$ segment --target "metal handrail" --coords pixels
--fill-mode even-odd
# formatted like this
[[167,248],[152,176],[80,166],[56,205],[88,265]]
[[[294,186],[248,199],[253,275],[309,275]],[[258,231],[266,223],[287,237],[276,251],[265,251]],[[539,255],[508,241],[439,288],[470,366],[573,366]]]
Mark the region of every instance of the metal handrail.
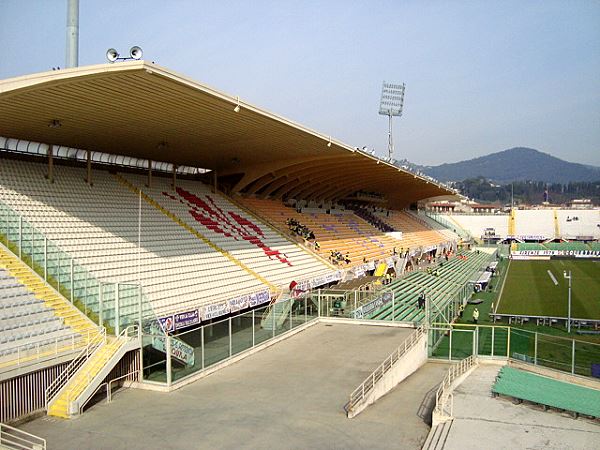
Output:
[[412,334],[393,352],[361,383],[350,395],[349,401],[344,408],[346,412],[350,411],[358,404],[365,399],[366,395],[373,390],[377,382],[381,380],[387,372],[391,370],[404,354],[405,354],[416,345],[425,332],[425,328],[421,324]]
[[470,356],[451,366],[436,393],[436,402],[434,412],[441,417],[450,418],[453,412],[452,403],[450,404],[450,408],[448,411],[448,401],[452,395],[451,385],[456,379],[464,374],[475,365],[477,364],[477,359],[475,355],[470,355]]
[[106,330],[103,326],[99,331],[93,329],[93,335],[89,336],[92,332],[88,330],[88,344],[59,375],[46,389],[45,394],[45,407],[47,410],[50,401],[67,383],[71,378],[79,369],[91,356],[107,339]]
[[78,333],[74,333],[68,336],[57,337],[48,341],[45,340],[34,343],[17,345],[6,349],[11,351],[7,355],[7,359],[0,361],[0,373],[8,370],[12,370],[15,367],[24,367],[25,365],[37,363],[41,359],[47,357],[54,357],[62,353],[68,353],[80,348],[87,343],[86,339]]
[[126,378],[133,374],[139,374],[139,370],[137,369],[126,374],[116,378],[112,379],[108,382],[107,399],[107,403],[110,403],[112,400],[112,392],[111,388],[112,384],[113,383],[120,380],[124,378]]
[[[131,325],[123,329],[117,338],[106,344],[112,349],[116,351],[123,343],[123,338],[129,337],[133,329],[138,336],[141,331],[137,325]],[[67,405],[69,405],[72,401],[76,400],[76,396],[80,396],[79,388],[83,386],[84,388],[89,385],[93,377],[87,372],[87,377],[81,379],[73,386],[70,389],[67,393]],[[100,345],[94,352],[94,353],[100,349]]]
[[0,423],[0,447],[23,450],[46,450],[46,440],[40,437],[2,423]]

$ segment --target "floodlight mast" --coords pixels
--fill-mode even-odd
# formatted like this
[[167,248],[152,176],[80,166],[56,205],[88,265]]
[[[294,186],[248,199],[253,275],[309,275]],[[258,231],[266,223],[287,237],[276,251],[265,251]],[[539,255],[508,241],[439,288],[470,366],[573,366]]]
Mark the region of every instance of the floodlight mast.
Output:
[[380,103],[379,114],[388,116],[389,127],[388,136],[388,154],[390,162],[393,160],[394,147],[393,138],[393,126],[392,117],[401,117],[403,112],[404,95],[405,91],[405,83],[400,84],[386,83],[384,80],[382,87],[381,99]]

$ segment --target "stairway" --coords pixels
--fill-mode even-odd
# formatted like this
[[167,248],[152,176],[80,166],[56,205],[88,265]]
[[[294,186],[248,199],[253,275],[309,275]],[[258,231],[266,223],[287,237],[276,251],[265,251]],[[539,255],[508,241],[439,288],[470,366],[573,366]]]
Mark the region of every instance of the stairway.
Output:
[[85,338],[98,333],[98,327],[71,303],[51,287],[35,272],[15,255],[2,245],[0,245],[0,268],[6,269],[12,277],[16,278],[20,284],[21,283],[39,299],[43,300],[46,306],[53,309],[55,315],[63,319],[65,325],[70,327]]
[[271,306],[267,311],[263,317],[261,321],[261,327],[266,330],[274,330],[281,328],[290,315],[289,313],[292,306],[293,302],[288,298],[273,304]]
[[446,441],[452,425],[452,420],[448,420],[433,427],[428,435],[424,444],[421,450],[442,450],[445,446]]
[[139,348],[139,338],[128,338],[128,328],[119,337],[105,337],[101,343],[97,346],[81,366],[68,380],[53,398],[48,401],[47,408],[47,415],[64,418],[69,418],[79,413],[82,406],[95,392],[102,382],[120,360],[126,352]]

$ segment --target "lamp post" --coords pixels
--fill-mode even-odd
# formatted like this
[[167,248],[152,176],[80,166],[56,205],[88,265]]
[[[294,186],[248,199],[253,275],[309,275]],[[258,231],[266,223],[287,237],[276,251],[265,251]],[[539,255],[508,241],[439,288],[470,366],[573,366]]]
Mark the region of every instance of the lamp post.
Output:
[[568,293],[568,309],[567,328],[569,334],[571,331],[571,297],[572,279],[571,270],[568,271],[568,275],[566,270],[563,272],[564,278],[569,280]]

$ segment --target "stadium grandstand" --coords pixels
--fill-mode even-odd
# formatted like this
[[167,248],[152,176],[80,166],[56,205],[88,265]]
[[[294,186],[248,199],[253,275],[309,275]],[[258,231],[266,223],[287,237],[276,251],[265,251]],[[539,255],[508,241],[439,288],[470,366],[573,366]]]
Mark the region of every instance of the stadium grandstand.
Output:
[[[495,401],[487,417],[482,411],[479,422],[517,423],[519,412],[491,394],[545,406],[554,429],[568,430],[573,420],[550,411],[563,410],[584,418],[572,448],[584,448],[598,439],[597,379],[600,375],[600,344],[586,324],[580,334],[566,333],[559,326],[533,329],[493,323],[507,267],[515,252],[560,252],[559,256],[587,255],[595,261],[598,249],[595,211],[564,214],[560,211],[522,212],[486,217],[423,215],[415,206],[425,199],[455,198],[456,191],[232,96],[146,61],[128,61],[34,74],[0,81],[0,286],[0,448],[187,448],[191,445],[219,448],[259,447],[304,448],[365,448],[376,442],[385,448],[460,448],[471,419],[464,411]],[[516,243],[513,248],[479,243],[486,231]],[[570,438],[558,432],[550,437],[559,447]],[[460,383],[477,387],[461,397]],[[515,239],[521,232],[541,239]],[[549,351],[551,341],[560,351]],[[587,235],[593,239],[567,239]]]

